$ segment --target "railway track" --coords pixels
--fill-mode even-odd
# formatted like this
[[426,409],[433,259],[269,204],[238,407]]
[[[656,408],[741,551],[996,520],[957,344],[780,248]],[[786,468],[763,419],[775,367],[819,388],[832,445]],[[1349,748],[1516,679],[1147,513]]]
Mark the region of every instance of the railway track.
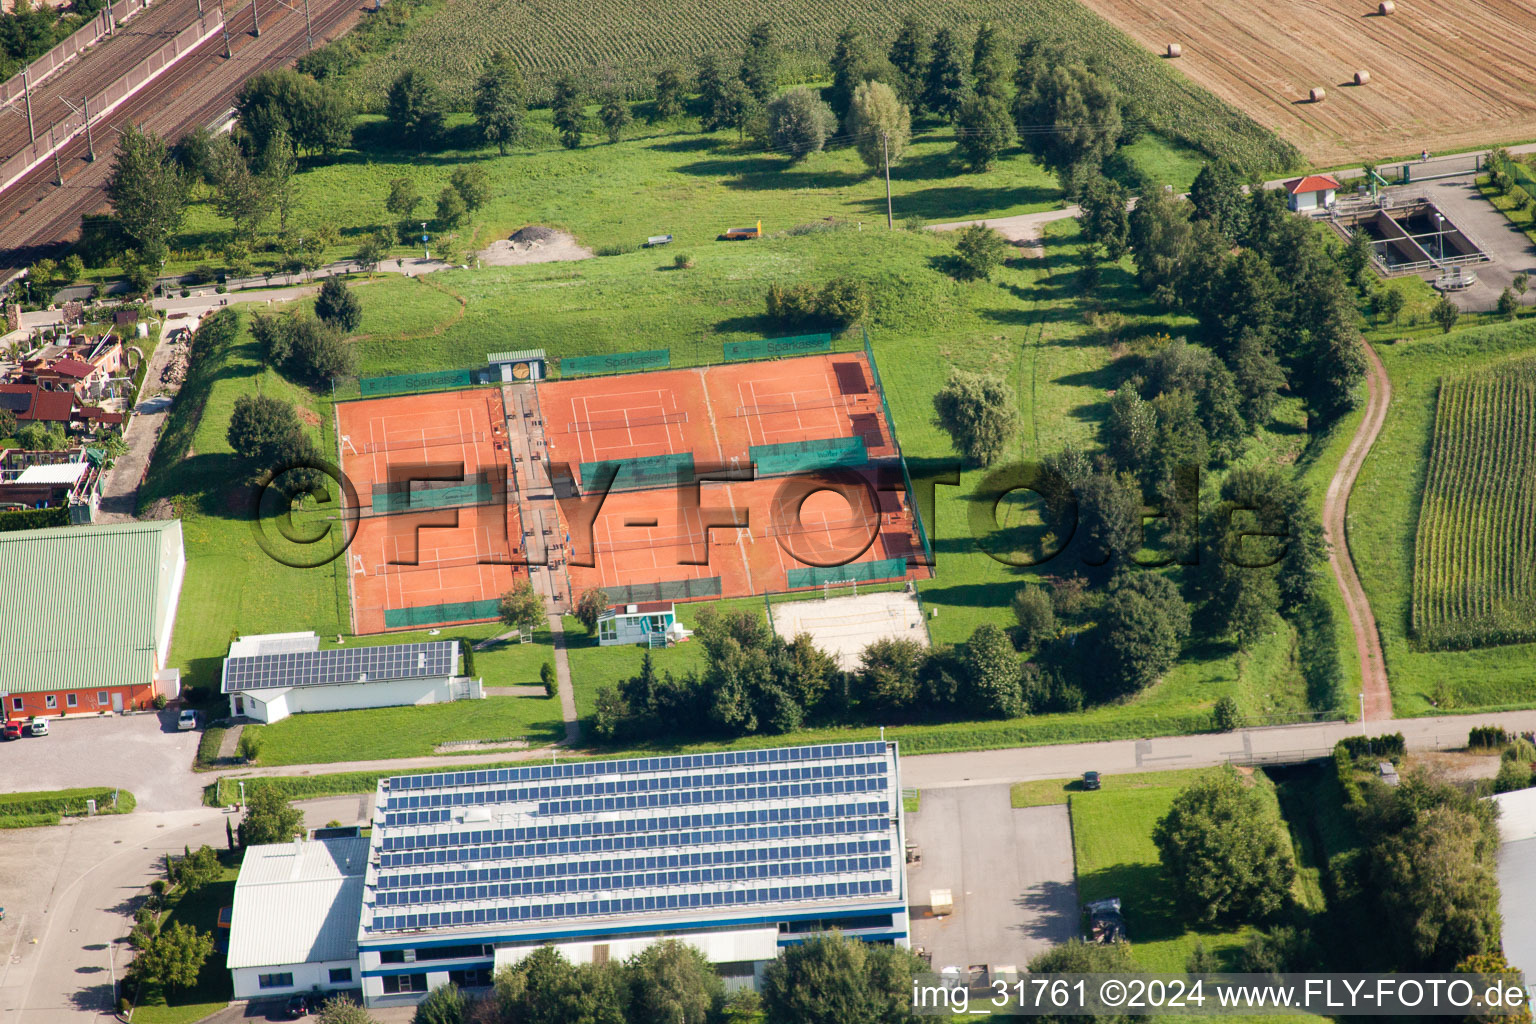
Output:
[[[31,89],[32,120],[39,135],[46,137],[48,126],[72,114],[70,103],[78,109],[84,97],[97,95],[131,68],[147,58],[196,18],[197,0],[159,0],[83,55],[75,59]],[[30,141],[25,103],[19,100],[0,113],[0,155],[7,157],[22,150]]]
[[[64,184],[55,184],[54,161],[48,160],[0,196],[0,275],[11,273],[54,251],[77,235],[80,218],[106,206],[105,190],[117,130],[134,123],[172,140],[206,123],[231,106],[246,80],[263,71],[289,64],[307,51],[303,0],[256,0],[255,18],[260,21],[261,37],[254,37],[252,4],[225,8],[232,56],[225,59],[223,38],[217,35],[107,117],[93,124],[97,160],[87,161],[87,144],[83,136],[67,145],[58,153]],[[310,0],[311,29],[316,46],[343,34],[367,4],[367,0]],[[194,13],[196,0],[188,0]]]

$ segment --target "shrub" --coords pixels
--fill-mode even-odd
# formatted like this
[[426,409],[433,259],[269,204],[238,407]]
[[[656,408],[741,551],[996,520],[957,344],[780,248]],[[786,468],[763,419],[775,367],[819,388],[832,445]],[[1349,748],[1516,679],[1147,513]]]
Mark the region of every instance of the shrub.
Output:
[[554,666],[547,661],[540,666],[540,678],[545,690],[546,696],[552,698],[556,696],[558,691],[558,679]]
[[988,279],[995,269],[1006,261],[1009,247],[1005,239],[993,229],[980,224],[973,224],[961,229],[956,236],[955,260],[958,271],[956,276],[966,280]]
[[1503,793],[1530,788],[1532,781],[1532,769],[1529,762],[1510,759],[1502,761],[1493,783],[1493,793]]
[[263,742],[259,730],[248,728],[243,729],[237,745],[237,752],[239,756],[249,763],[255,762],[259,757],[260,750]]
[[156,694],[152,702],[156,711],[164,710],[168,703],[168,699],[164,693]]
[[1229,732],[1242,727],[1242,719],[1235,699],[1229,695],[1224,695],[1216,703],[1213,709],[1213,720],[1216,730],[1224,732]]
[[673,262],[674,268],[680,270],[692,269],[695,266],[693,257],[687,253],[678,253],[674,255]]
[[1473,749],[1490,749],[1503,746],[1509,742],[1509,735],[1503,727],[1492,725],[1474,727],[1469,731],[1468,748]]

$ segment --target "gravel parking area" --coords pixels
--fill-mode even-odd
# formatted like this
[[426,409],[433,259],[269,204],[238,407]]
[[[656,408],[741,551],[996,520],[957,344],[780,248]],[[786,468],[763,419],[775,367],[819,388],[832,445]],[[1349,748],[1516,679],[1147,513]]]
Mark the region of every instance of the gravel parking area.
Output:
[[191,809],[200,805],[204,780],[190,770],[201,734],[200,730],[177,731],[175,709],[157,713],[54,718],[49,720],[50,734],[45,737],[26,737],[0,744],[0,792],[30,792],[94,786],[113,786],[133,792],[140,811]]
[[[1077,898],[1070,822],[1066,805],[1012,809],[1008,785],[923,790],[919,812],[907,816],[909,838],[921,851],[923,863],[909,868],[912,943],[931,952],[934,971],[953,965],[963,970],[974,964],[1011,965],[1022,970],[1032,956],[1079,934]],[[929,915],[930,890],[948,888],[952,891],[953,913],[939,919]]]

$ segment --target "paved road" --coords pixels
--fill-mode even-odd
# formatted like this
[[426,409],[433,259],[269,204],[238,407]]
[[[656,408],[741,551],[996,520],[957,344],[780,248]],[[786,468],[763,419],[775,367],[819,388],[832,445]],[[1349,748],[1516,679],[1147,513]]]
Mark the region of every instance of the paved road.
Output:
[[1363,728],[1358,722],[1287,726],[1209,734],[906,757],[902,761],[902,785],[922,789],[988,785],[1040,779],[1073,778],[1090,769],[1117,774],[1212,766],[1232,761],[1303,751],[1326,753],[1344,736],[1402,732],[1411,750],[1451,749],[1465,746],[1469,729],[1474,725],[1499,724],[1511,731],[1536,731],[1536,710],[1483,715],[1463,715],[1370,722]]
[[130,954],[120,941],[132,926],[132,915],[146,886],[161,874],[164,855],[206,843],[222,849],[226,842],[222,812],[200,808],[196,810],[100,817],[61,826],[9,831],[0,836],[0,877],[6,878],[6,919],[0,923],[0,947],[10,955],[0,969],[0,1020],[8,1024],[57,1024],[68,1021],[112,1021],[112,980]]
[[176,390],[161,385],[161,373],[176,353],[184,348],[184,344],[172,344],[163,337],[173,329],[185,328],[195,331],[199,321],[196,315],[180,315],[173,322],[168,319],[162,326],[162,338],[151,356],[134,414],[130,419],[124,440],[129,450],[116,460],[106,481],[101,500],[99,523],[129,523],[135,519],[138,491],[175,398]]
[[1322,512],[1324,537],[1329,546],[1329,564],[1342,595],[1355,639],[1356,653],[1361,669],[1364,700],[1362,707],[1364,719],[1372,722],[1392,718],[1392,700],[1379,632],[1370,604],[1358,577],[1348,543],[1347,520],[1348,501],[1357,476],[1384,423],[1392,396],[1390,380],[1378,355],[1368,343],[1361,341],[1367,363],[1367,400],[1363,419],[1329,483]]

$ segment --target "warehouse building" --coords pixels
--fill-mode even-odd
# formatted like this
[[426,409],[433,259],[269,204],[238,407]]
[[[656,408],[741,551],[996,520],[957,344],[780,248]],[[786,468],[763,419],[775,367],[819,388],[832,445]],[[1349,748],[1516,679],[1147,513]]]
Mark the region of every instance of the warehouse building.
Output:
[[[700,949],[733,986],[752,985],[781,949],[831,927],[867,941],[908,945],[908,908],[896,745],[868,742],[428,774],[380,780],[369,839],[326,841],[336,851],[320,864],[311,850],[321,843],[261,848],[261,859],[243,868],[236,895],[229,960],[238,998],[348,985],[350,965],[370,1007],[413,1003],[441,984],[486,987],[496,970],[550,944],[576,964],[623,960],[662,938],[677,938]],[[354,883],[355,857],[345,843],[365,843],[364,874]],[[349,945],[338,936],[350,922]]]
[[114,525],[61,527],[0,533],[0,620],[6,632],[0,646],[0,687],[7,719],[111,712],[150,707],[156,695],[179,696],[179,672],[166,666],[186,565],[179,519]]
[[753,981],[782,948],[833,926],[864,940],[908,944],[902,809],[895,744],[866,742],[431,774],[380,781],[357,941],[365,1001],[369,1006],[418,1001],[426,991],[453,980],[468,987],[487,983],[494,971],[549,943],[575,963],[621,960],[666,936],[697,946],[728,977]]
[[263,998],[319,991],[354,990],[358,987],[356,935],[369,842],[361,837],[251,846],[245,851],[233,898],[227,965],[231,972],[235,999]]
[[314,632],[252,635],[234,641],[223,664],[222,689],[229,699],[231,715],[272,723],[297,713],[437,703],[484,697],[481,681],[457,676],[459,644],[453,641],[322,649]]

